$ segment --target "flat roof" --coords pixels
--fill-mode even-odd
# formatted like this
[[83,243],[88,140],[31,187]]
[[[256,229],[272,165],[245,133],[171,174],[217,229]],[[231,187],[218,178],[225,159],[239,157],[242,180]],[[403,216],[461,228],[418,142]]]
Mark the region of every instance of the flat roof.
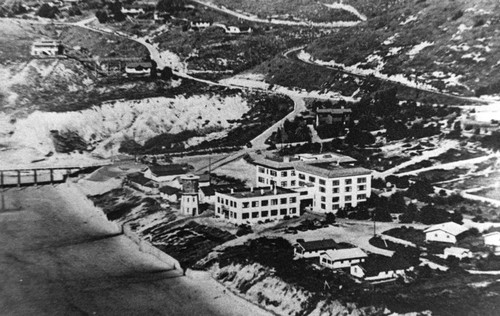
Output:
[[153,165],[149,167],[152,173],[156,176],[180,175],[185,174],[189,172],[189,166],[185,165],[177,164],[171,164],[169,165]]
[[373,172],[371,170],[361,167],[347,167],[338,165],[334,163],[326,162],[321,162],[319,163],[313,163],[309,164],[303,163],[296,165],[296,170],[302,172],[326,178],[333,178],[355,176],[365,175],[369,175]]
[[293,193],[299,196],[299,193],[292,190],[281,187],[274,187],[276,188],[268,187],[258,187],[254,188],[233,189],[232,194],[230,189],[220,189],[215,192],[219,193],[237,198],[244,198],[264,196],[271,196],[288,194]]
[[338,248],[338,246],[336,242],[332,239],[315,240],[311,241],[305,241],[302,239],[298,239],[296,242],[306,251],[316,251],[321,250],[334,249]]
[[327,108],[325,109],[316,109],[316,113],[319,114],[338,114],[351,113],[352,111],[351,109],[347,108],[341,109],[343,108]]
[[270,168],[277,170],[287,170],[295,168],[299,164],[305,162],[300,159],[308,159],[310,162],[307,163],[317,163],[321,162],[328,163],[337,162],[342,163],[353,162],[357,161],[351,157],[343,155],[337,153],[333,153],[311,154],[306,153],[302,154],[297,154],[296,157],[288,157],[288,160],[283,157],[276,156],[274,157],[251,157],[254,159],[253,164]]

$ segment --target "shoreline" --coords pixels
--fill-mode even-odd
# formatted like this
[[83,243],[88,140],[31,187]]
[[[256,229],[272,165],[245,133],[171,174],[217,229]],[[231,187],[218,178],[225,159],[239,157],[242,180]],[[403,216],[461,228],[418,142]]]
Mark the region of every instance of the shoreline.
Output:
[[[66,199],[66,203],[71,203],[75,207],[85,205],[86,210],[92,210],[92,215],[89,217],[102,221],[102,224],[113,230],[118,230],[128,238],[137,247],[139,251],[147,256],[151,256],[167,265],[171,265],[173,269],[182,272],[183,270],[177,260],[168,254],[161,251],[146,240],[142,239],[125,224],[123,226],[108,220],[102,210],[93,205],[92,201],[87,198],[81,187],[72,182],[67,182],[58,188],[62,196],[67,197],[71,196],[71,199]],[[267,316],[276,314],[248,300],[239,294],[234,292],[212,277],[209,271],[194,270],[187,268],[184,276],[180,276],[184,282],[195,289],[205,291],[204,295],[208,296],[216,294],[216,299],[227,300],[229,304],[234,304],[234,300],[238,300],[238,311],[249,311],[240,315],[250,315],[254,316],[263,315]],[[229,310],[224,309],[220,311],[222,315]]]

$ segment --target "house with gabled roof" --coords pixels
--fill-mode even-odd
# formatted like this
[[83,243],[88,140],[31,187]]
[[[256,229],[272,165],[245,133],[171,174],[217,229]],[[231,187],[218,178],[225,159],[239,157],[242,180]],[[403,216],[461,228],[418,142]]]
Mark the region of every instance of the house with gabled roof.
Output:
[[412,271],[414,267],[404,259],[400,257],[388,257],[377,255],[370,255],[365,261],[359,264],[352,265],[350,268],[350,274],[359,279],[370,282],[375,283],[393,281],[400,277],[404,277],[408,271]]
[[499,231],[496,231],[483,235],[485,246],[491,249],[495,255],[500,255],[500,233]]
[[187,174],[190,170],[189,165],[179,164],[171,164],[167,165],[153,165],[148,167],[143,176],[154,181],[161,184],[167,183],[176,180],[179,176]]
[[341,249],[329,250],[325,251],[320,254],[320,265],[332,269],[350,268],[351,266],[356,264],[360,264],[366,261],[367,255],[364,251],[359,248],[347,248],[345,249]]
[[298,239],[294,245],[294,256],[297,258],[308,258],[319,257],[322,252],[329,250],[337,249],[338,247],[337,243],[332,239],[324,239],[320,240],[306,241],[303,239]]
[[454,222],[440,223],[442,224],[433,225],[424,230],[426,237],[425,242],[436,242],[451,243],[453,244],[457,242],[457,236],[467,231],[467,228]]

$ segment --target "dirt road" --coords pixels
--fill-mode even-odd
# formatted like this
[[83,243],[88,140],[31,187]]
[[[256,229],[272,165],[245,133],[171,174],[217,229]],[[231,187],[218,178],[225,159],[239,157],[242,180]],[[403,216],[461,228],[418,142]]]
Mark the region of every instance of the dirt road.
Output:
[[240,301],[212,280],[191,280],[150,256],[139,252],[133,243],[122,235],[116,235],[117,230],[103,220],[102,215],[68,194],[71,190],[65,189],[66,183],[57,187],[45,186],[36,188],[12,189],[0,194],[0,315],[266,315],[263,311],[244,301]]

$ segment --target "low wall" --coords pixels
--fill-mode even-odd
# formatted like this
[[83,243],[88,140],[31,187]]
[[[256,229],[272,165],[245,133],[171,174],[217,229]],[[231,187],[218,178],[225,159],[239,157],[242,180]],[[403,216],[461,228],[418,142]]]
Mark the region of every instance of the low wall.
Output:
[[210,279],[212,278],[211,274],[207,271],[199,270],[193,270],[189,268],[186,271],[185,275],[190,278],[192,279],[196,279],[201,280],[199,279],[206,280]]
[[140,251],[154,256],[159,260],[170,266],[174,269],[182,271],[183,270],[180,264],[176,259],[165,253],[160,250],[147,241],[140,238],[137,233],[134,232],[128,224],[123,224],[123,232],[125,236],[126,236],[135,243],[139,246]]

